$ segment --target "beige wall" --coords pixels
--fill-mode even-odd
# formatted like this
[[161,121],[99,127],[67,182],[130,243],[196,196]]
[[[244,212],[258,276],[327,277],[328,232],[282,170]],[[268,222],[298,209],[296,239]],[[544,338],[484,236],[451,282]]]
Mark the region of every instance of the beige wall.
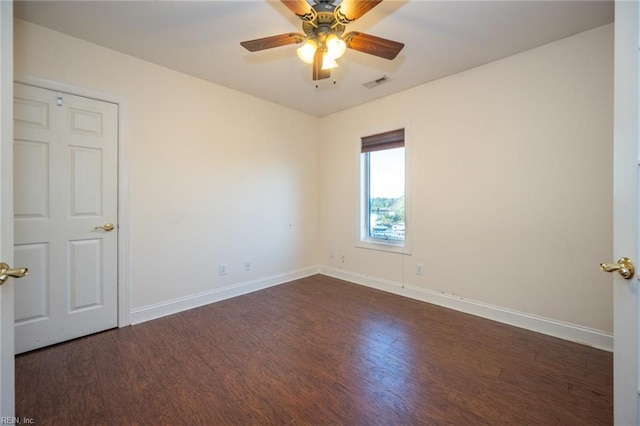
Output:
[[[612,330],[611,277],[599,271],[599,262],[612,256],[612,155],[613,25],[609,25],[327,117],[322,118],[320,219],[322,263],[351,272],[443,293],[608,332]],[[407,126],[411,168],[410,209],[411,256],[355,248],[358,217],[358,137],[403,126]],[[424,276],[415,275],[415,263],[424,263]],[[336,255],[332,260],[328,254],[331,249]],[[346,256],[343,265],[338,255]]]
[[[129,104],[130,236],[131,293],[133,309],[208,291],[235,283],[254,280],[315,264],[317,257],[317,142],[313,137],[318,124],[317,118],[276,105],[16,19],[15,26],[15,71],[121,97]],[[227,263],[229,274],[223,277],[218,276],[219,263]],[[251,272],[244,272],[244,261],[252,262]]]
[[[162,303],[229,285],[320,264],[394,283],[454,295],[507,309],[608,332],[612,330],[611,277],[598,271],[598,263],[612,256],[612,137],[613,25],[609,25],[383,99],[319,119],[244,95],[17,19],[15,35],[15,71],[125,98],[130,107],[130,193],[132,309]],[[406,125],[411,157],[411,256],[355,248],[358,223],[358,137]],[[230,275],[218,277],[217,265],[225,262]],[[424,263],[425,275],[415,276],[415,263]],[[241,269],[244,261],[251,261],[254,269],[247,274]]]

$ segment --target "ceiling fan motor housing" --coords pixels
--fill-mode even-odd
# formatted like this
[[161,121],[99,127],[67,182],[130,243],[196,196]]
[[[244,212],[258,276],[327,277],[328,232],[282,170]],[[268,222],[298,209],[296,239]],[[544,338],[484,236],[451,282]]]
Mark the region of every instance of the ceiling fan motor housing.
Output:
[[344,33],[346,26],[339,22],[336,18],[336,6],[330,1],[320,1],[312,6],[313,12],[313,19],[309,20],[303,22],[302,29],[307,36],[316,38],[319,44],[323,44],[326,39],[330,34],[334,34],[340,36]]

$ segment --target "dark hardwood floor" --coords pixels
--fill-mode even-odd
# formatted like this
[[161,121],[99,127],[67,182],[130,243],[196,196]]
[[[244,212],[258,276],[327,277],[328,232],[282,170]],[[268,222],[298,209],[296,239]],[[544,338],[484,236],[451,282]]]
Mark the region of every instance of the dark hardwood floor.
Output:
[[380,425],[612,425],[612,354],[576,344],[326,277],[318,275],[131,327],[104,332],[16,357],[16,415],[34,419],[37,425],[148,424],[194,425],[309,424]]

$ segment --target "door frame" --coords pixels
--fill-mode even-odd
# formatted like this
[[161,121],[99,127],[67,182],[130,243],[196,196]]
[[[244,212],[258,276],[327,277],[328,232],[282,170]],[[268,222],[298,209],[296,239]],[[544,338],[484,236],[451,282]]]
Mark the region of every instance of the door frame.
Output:
[[111,103],[118,105],[118,168],[117,172],[118,178],[117,188],[118,206],[118,234],[117,253],[118,267],[117,284],[118,300],[117,307],[118,327],[123,327],[131,324],[130,315],[130,276],[129,235],[129,152],[128,148],[129,132],[129,105],[126,99],[90,89],[79,87],[26,74],[14,73],[14,82],[83,97]]

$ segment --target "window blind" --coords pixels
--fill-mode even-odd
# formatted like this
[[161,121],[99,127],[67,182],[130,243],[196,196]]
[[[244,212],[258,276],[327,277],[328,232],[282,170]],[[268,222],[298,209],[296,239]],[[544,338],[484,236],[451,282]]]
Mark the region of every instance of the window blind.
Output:
[[362,144],[361,152],[364,153],[389,149],[395,148],[404,147],[404,128],[382,133],[361,138]]

